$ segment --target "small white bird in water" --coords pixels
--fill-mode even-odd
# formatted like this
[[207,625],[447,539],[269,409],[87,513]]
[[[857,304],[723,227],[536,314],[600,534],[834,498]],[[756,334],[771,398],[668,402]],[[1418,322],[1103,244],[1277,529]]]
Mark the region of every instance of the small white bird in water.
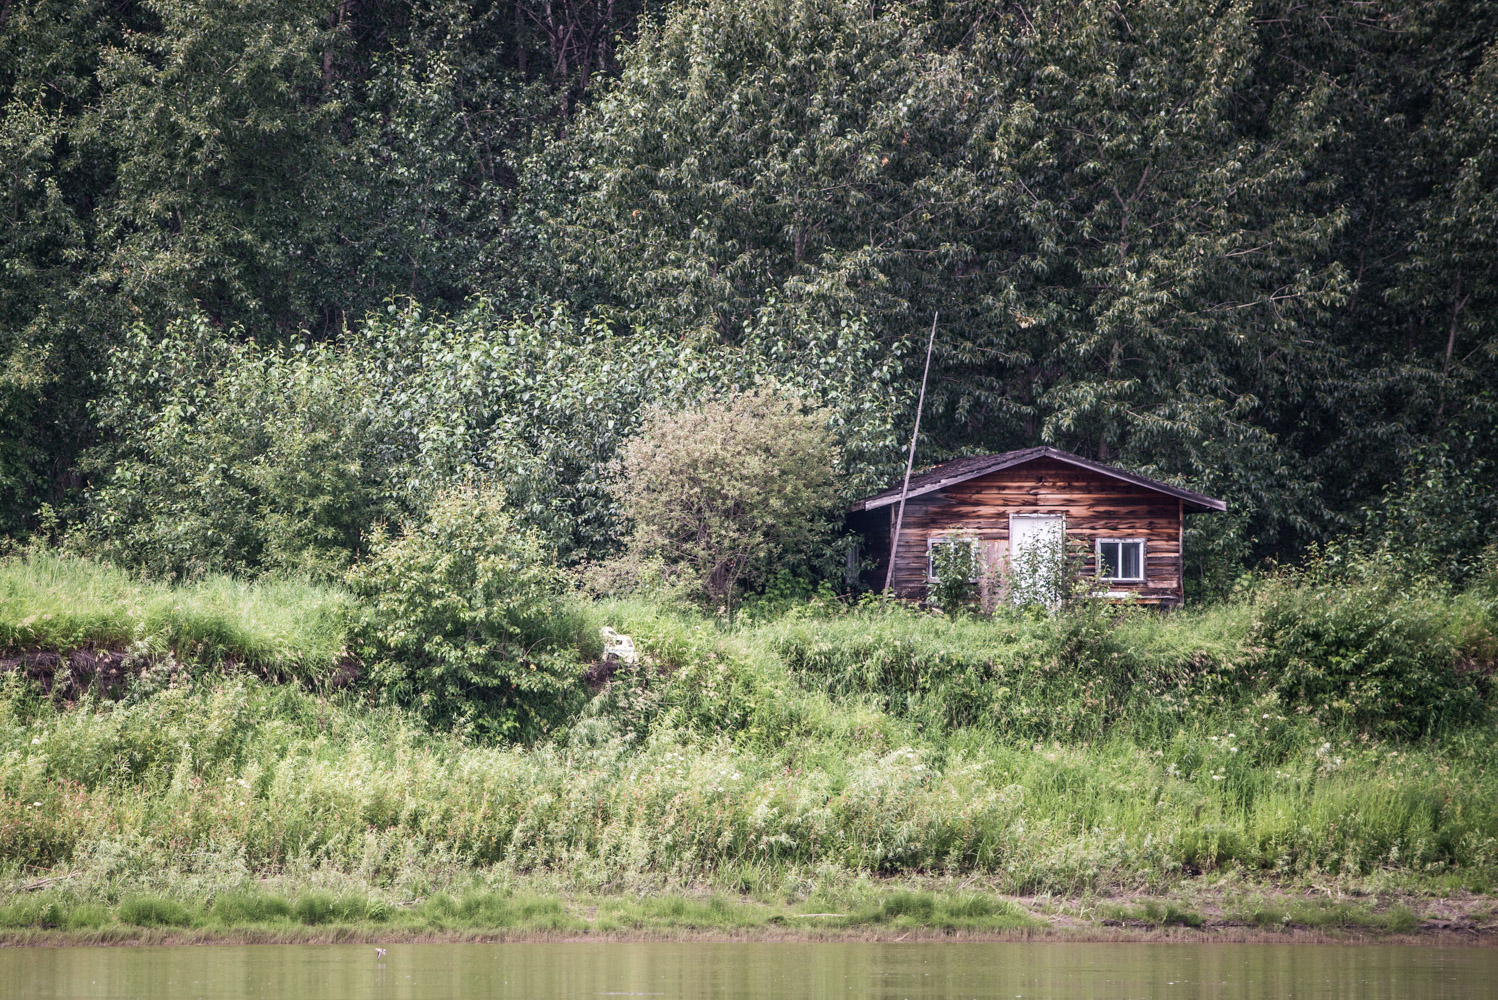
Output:
[[376,947],[376,955],[377,959],[382,959],[386,954],[386,949],[380,947]]

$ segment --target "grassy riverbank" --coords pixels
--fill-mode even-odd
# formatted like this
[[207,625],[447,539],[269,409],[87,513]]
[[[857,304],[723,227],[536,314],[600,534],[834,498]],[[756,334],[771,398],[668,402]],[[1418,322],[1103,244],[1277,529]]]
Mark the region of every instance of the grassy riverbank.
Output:
[[[398,709],[377,706],[347,668],[340,627],[352,599],[335,589],[213,581],[185,588],[138,586],[114,571],[48,557],[0,563],[0,632],[10,667],[0,684],[0,934],[128,936],[156,926],[218,935],[253,926],[280,933],[510,933],[782,932],[812,912],[821,929],[859,935],[881,927],[1017,932],[1054,924],[1053,906],[1084,927],[1171,924],[1171,909],[1234,927],[1317,926],[1305,897],[1344,897],[1336,919],[1384,934],[1420,928],[1452,898],[1481,926],[1498,874],[1498,749],[1487,699],[1494,652],[1495,602],[1485,591],[1405,593],[1375,582],[1334,595],[1313,582],[1271,582],[1236,602],[1168,616],[1079,610],[1059,616],[950,621],[895,607],[832,608],[803,604],[725,625],[689,611],[640,601],[587,603],[573,612],[632,635],[645,657],[637,668],[577,667],[585,707],[562,729],[530,747],[484,742],[462,725],[439,733]],[[119,650],[121,682],[105,696],[66,674],[73,651]]]
[[1498,939],[1498,907],[1483,897],[1432,899],[1398,895],[1336,899],[1218,884],[1167,897],[1010,897],[928,880],[925,889],[868,883],[795,901],[757,899],[720,893],[665,893],[640,896],[547,895],[478,889],[392,905],[372,895],[335,895],[314,889],[289,896],[264,888],[228,892],[207,903],[184,903],[167,896],[132,894],[113,906],[67,901],[53,893],[36,894],[0,909],[0,945],[227,943],[293,943],[520,940],[993,940],[1016,939],[1100,940],[1335,941],[1384,940],[1490,943]]

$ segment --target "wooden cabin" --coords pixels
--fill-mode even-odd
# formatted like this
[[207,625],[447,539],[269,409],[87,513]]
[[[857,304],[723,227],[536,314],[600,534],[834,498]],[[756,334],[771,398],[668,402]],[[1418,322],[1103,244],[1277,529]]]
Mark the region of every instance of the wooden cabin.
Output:
[[[1173,607],[1183,602],[1183,523],[1185,514],[1227,510],[1225,502],[1046,446],[946,461],[909,481],[891,585],[897,597],[925,599],[934,580],[937,546],[948,544],[969,547],[976,580],[1007,592],[1021,566],[1033,568],[1038,560],[1068,558],[1084,577],[1098,580],[1098,596],[1135,599],[1141,602]],[[865,568],[860,579],[875,590],[884,586],[902,489],[898,485],[850,505],[849,522],[864,537],[859,562]]]

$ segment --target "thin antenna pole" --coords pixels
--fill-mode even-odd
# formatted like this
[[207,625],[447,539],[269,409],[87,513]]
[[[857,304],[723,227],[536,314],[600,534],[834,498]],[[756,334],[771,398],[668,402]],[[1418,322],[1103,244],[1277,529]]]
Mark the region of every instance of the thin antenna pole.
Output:
[[891,540],[891,548],[884,586],[885,593],[890,590],[903,520],[903,516],[913,464],[913,458],[919,430],[935,334],[939,312],[933,312],[933,320],[929,337],[915,421],[899,503],[894,531]]

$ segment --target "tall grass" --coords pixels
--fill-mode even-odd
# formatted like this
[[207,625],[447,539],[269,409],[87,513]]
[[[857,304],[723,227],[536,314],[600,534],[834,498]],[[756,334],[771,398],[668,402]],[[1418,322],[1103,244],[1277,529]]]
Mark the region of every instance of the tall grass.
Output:
[[[741,629],[641,600],[590,604],[583,613],[633,636],[643,661],[614,671],[560,736],[530,747],[482,742],[466,727],[436,732],[398,709],[372,707],[361,692],[328,693],[243,673],[197,672],[129,698],[59,704],[13,671],[0,682],[0,885],[16,887],[45,874],[68,899],[124,907],[127,899],[231,900],[263,878],[281,880],[289,909],[266,919],[339,921],[350,899],[419,900],[455,886],[548,885],[587,892],[708,887],[770,899],[835,893],[868,879],[946,878],[1014,894],[1166,889],[1203,873],[1256,881],[1483,888],[1498,884],[1498,758],[1490,718],[1410,736],[1302,701],[1262,676],[1258,605],[1232,605],[1164,617],[1126,611],[951,621],[899,609],[798,613]],[[9,648],[107,642],[120,623],[148,622],[130,636],[246,662],[318,664],[335,655],[340,593],[297,585],[149,587],[89,564],[42,560],[0,566]],[[1451,599],[1425,608],[1461,639],[1468,673],[1492,632],[1492,604]],[[327,895],[298,903],[309,884]]]
[[1195,872],[1236,871],[1252,877],[1305,880],[1328,876],[1426,879],[1451,874],[1471,884],[1489,884],[1498,868],[1498,761],[1488,740],[1399,748],[1289,719],[1243,712],[1185,723],[1167,742],[1123,732],[1089,743],[1017,743],[974,732],[930,735],[897,720],[745,743],[659,727],[640,743],[599,718],[577,726],[568,742],[530,748],[475,746],[460,735],[431,734],[396,714],[369,711],[246,678],[163,691],[143,701],[23,714],[13,690],[0,699],[0,852],[9,880],[39,868],[69,870],[104,894],[166,878],[209,889],[238,885],[252,873],[293,869],[342,873],[364,884],[401,884],[415,894],[460,870],[513,879],[542,872],[568,885],[597,890],[709,884],[741,889],[918,872],[973,876],[1004,892],[1070,892],[1110,888],[1164,888]]
[[251,583],[220,575],[180,587],[143,581],[118,568],[73,556],[39,552],[28,556],[0,559],[0,652],[15,653],[31,650],[66,652],[77,649],[139,650],[147,654],[173,653],[181,661],[207,665],[233,663],[266,675],[314,680],[324,677],[344,655],[344,629],[350,598],[340,589],[282,579]]

